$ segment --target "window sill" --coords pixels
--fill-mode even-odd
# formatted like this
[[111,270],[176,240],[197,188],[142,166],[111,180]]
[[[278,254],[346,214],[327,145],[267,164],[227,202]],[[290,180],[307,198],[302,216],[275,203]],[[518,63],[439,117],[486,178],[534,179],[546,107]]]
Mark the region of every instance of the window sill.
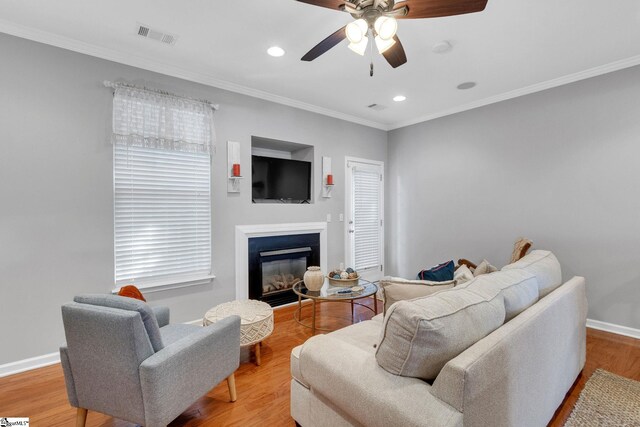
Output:
[[[212,275],[196,276],[192,276],[180,278],[174,278],[150,282],[141,283],[137,284],[134,282],[130,283],[134,285],[139,289],[145,291],[145,293],[151,293],[196,286],[198,286],[209,283],[214,280],[216,276],[211,274]],[[126,286],[124,284],[119,285],[110,292],[113,294],[117,294],[122,286]]]

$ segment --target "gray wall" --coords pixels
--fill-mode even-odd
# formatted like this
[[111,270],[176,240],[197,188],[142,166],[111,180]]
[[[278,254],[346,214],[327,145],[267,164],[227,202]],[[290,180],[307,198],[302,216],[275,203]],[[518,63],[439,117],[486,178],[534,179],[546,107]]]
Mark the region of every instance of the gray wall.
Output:
[[640,68],[636,67],[573,84],[389,132],[387,208],[387,273],[413,277],[419,269],[449,259],[468,258],[477,262],[485,258],[501,268],[509,259],[513,242],[519,236],[529,236],[536,247],[555,251],[562,265],[565,279],[577,274],[588,279],[589,318],[640,329],[640,199],[638,191],[640,181]]
[[[190,321],[201,317],[207,309],[235,297],[234,260],[234,225],[243,224],[324,221],[328,212],[335,218],[328,228],[329,265],[336,265],[344,259],[343,223],[337,222],[338,214],[344,211],[344,155],[386,160],[387,133],[331,118],[59,49],[0,34],[0,83],[0,292],[1,315],[0,340],[4,345],[0,355],[0,364],[57,351],[64,338],[59,307],[79,293],[92,292],[103,293],[113,290],[113,218],[112,147],[109,142],[112,94],[101,85],[103,80],[122,80],[212,101],[222,106],[215,116],[219,148],[213,159],[213,263],[216,280],[210,285],[149,294],[150,302],[171,306],[173,321]],[[250,142],[253,135],[315,146],[315,203],[311,205],[252,205],[250,179],[243,180],[240,194],[226,194],[226,140],[240,141],[245,170],[250,161]],[[331,199],[320,199],[321,156],[332,156],[336,185]]]

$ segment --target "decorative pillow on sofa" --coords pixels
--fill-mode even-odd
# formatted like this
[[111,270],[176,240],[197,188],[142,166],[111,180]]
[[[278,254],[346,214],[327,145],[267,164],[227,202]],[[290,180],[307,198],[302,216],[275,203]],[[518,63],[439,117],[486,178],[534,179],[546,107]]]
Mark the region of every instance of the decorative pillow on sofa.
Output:
[[494,266],[489,263],[485,258],[475,269],[473,272],[474,276],[476,277],[481,275],[490,273],[498,271],[498,269]]
[[485,286],[479,286],[473,289],[455,288],[442,291],[430,296],[408,301],[400,301],[393,305],[385,315],[380,343],[376,351],[376,358],[379,365],[392,374],[429,380],[434,379],[447,362],[502,325],[505,318],[505,307],[501,291],[497,286],[489,284]]
[[512,254],[511,259],[509,263],[513,263],[523,258],[531,247],[533,242],[531,240],[520,237],[514,244],[514,248]]
[[534,275],[524,270],[517,269],[500,271],[489,275],[483,275],[473,280],[457,286],[461,288],[475,290],[475,289],[490,286],[496,286],[500,288],[504,299],[505,311],[505,322],[510,320],[537,302],[539,298],[538,282]]
[[538,282],[539,294],[539,298],[544,297],[562,284],[562,276],[561,267],[556,257],[552,252],[543,250],[535,250],[516,262],[507,265],[501,270],[523,269],[535,276]]
[[455,266],[453,260],[443,263],[429,269],[423,270],[419,272],[417,276],[417,280],[427,280],[437,282],[441,282],[446,281],[453,280]]
[[398,301],[407,300],[427,296],[442,290],[451,288],[455,286],[456,281],[452,280],[441,282],[436,282],[424,280],[410,280],[394,277],[384,277],[379,283],[384,300],[384,312],[386,312],[392,304]]
[[468,266],[463,264],[458,267],[455,271],[454,275],[454,279],[456,283],[456,286],[467,282],[473,280],[474,276],[473,272],[469,268]]

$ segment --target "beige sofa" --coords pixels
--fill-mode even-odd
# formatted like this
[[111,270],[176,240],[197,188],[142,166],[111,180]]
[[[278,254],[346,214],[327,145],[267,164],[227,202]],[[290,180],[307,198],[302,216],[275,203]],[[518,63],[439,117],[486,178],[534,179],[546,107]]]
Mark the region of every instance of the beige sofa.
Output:
[[[547,424],[584,366],[587,304],[584,277],[575,277],[562,284],[560,268],[552,253],[544,251],[535,251],[518,262],[507,266],[501,271],[484,276],[484,283],[493,278],[504,283],[507,270],[517,270],[534,277],[540,288],[537,301],[448,361],[432,381],[392,374],[379,365],[375,351],[382,350],[381,335],[389,320],[380,315],[369,321],[362,322],[328,334],[312,337],[304,344],[293,349],[291,357],[291,415],[302,427],[323,426],[542,426]],[[419,300],[398,302],[390,312],[399,312],[398,304],[408,306]]]

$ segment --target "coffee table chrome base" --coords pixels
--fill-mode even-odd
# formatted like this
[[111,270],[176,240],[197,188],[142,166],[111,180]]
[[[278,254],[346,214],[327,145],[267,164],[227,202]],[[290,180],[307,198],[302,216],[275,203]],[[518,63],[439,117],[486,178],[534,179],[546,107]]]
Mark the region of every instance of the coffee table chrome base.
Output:
[[[316,327],[316,303],[327,302],[334,302],[351,303],[351,311],[352,323],[354,318],[354,306],[357,305],[365,308],[371,311],[376,315],[378,314],[377,301],[376,292],[372,296],[374,301],[374,306],[373,308],[363,303],[357,302],[353,299],[347,300],[328,300],[326,299],[322,300],[310,299],[312,304],[312,308],[311,325],[303,322],[301,318],[302,302],[302,296],[298,295],[298,307],[293,316],[295,321],[302,326],[308,328],[312,329],[312,335],[315,335],[316,331],[330,332],[334,330],[334,329]],[[368,296],[361,298],[368,298]]]

